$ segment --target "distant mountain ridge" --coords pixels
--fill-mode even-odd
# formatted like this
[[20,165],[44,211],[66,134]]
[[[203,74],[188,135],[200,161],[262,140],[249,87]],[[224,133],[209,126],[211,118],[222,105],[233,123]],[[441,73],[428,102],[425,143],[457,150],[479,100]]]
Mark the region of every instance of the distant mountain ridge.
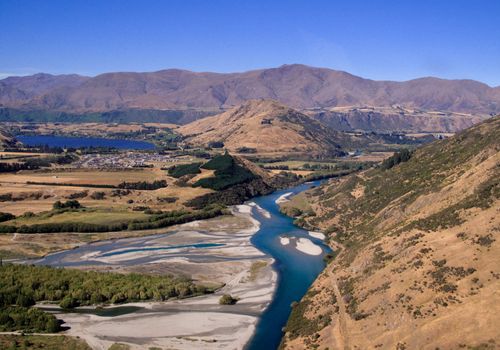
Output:
[[424,110],[404,108],[400,106],[384,107],[372,107],[355,106],[351,107],[339,107],[317,110],[308,110],[304,112],[315,119],[336,130],[347,131],[356,131],[386,133],[397,132],[408,132],[413,133],[417,132],[432,133],[453,133],[470,127],[485,120],[487,116],[454,112],[424,111]]
[[241,73],[200,73],[176,69],[163,70],[149,73],[105,73],[92,78],[76,75],[59,75],[39,74],[23,77],[10,77],[0,81],[0,107],[27,110],[45,110],[75,112],[88,112],[130,109],[197,109],[210,110],[231,108],[250,99],[274,99],[293,108],[301,109],[346,106],[386,106],[399,105],[411,108],[484,114],[500,114],[500,87],[494,87],[472,80],[449,80],[434,78],[423,78],[402,82],[369,80],[340,71],[294,64],[276,68],[255,70]]

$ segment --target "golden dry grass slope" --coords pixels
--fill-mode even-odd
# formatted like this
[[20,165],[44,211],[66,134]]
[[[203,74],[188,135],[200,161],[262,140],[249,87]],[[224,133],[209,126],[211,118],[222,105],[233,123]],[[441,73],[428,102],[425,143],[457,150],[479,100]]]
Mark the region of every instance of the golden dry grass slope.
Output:
[[202,119],[181,127],[176,130],[186,137],[188,143],[200,146],[205,146],[211,142],[221,141],[228,150],[236,152],[243,147],[255,149],[259,153],[267,153],[286,152],[338,155],[342,152],[339,145],[345,136],[328,128],[320,123],[301,113],[272,100],[252,100],[219,115]]
[[500,347],[500,214],[500,118],[496,117],[447,139],[429,144],[415,151],[410,160],[387,170],[377,168],[329,183],[304,194],[316,214],[303,218],[307,224],[325,231],[332,246],[339,248],[340,253],[318,278],[298,306],[294,307],[286,329],[282,347],[286,349],[491,349]]

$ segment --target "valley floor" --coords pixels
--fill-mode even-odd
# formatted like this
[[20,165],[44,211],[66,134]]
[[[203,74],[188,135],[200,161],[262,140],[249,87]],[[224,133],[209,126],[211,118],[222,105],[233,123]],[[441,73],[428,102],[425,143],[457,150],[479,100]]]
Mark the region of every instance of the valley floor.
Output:
[[[139,310],[128,314],[111,317],[100,316],[90,313],[64,313],[56,311],[57,317],[63,320],[70,329],[64,333],[83,339],[94,349],[107,349],[116,342],[127,344],[133,349],[147,349],[151,347],[185,349],[241,349],[252,335],[259,316],[271,300],[275,289],[277,276],[271,265],[273,260],[252,246],[249,239],[259,229],[259,222],[250,216],[250,206],[242,205],[234,208],[234,216],[194,222],[172,228],[159,235],[93,243],[73,250],[50,255],[38,261],[40,263],[103,271],[151,273],[183,273],[191,276],[199,283],[225,286],[214,294],[175,301],[127,304],[119,306],[137,306]],[[219,305],[219,299],[224,293],[240,299],[236,305]],[[164,246],[180,248],[162,250]],[[193,244],[206,245],[194,247]]]

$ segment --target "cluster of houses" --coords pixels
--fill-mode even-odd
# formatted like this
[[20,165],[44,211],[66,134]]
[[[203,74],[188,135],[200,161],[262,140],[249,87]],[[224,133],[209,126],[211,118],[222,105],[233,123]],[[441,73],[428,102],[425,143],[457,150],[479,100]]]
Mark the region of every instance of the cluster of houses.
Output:
[[72,167],[81,168],[91,168],[95,169],[110,168],[129,168],[148,167],[155,163],[172,163],[178,161],[169,155],[155,153],[137,152],[120,152],[122,153],[106,154],[86,154],[81,156],[80,159],[72,163]]

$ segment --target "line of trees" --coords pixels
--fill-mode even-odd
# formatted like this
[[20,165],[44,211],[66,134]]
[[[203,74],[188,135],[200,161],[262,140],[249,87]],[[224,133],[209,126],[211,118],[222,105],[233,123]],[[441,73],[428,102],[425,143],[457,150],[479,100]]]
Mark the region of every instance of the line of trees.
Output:
[[53,164],[57,164],[60,165],[64,164],[68,164],[73,162],[77,157],[66,153],[66,155],[52,155],[45,157],[31,157],[26,159],[22,162],[10,163],[0,163],[0,173],[15,172],[22,170],[34,170],[38,169],[42,167],[49,167]]
[[165,180],[156,180],[152,182],[143,181],[137,182],[124,182],[120,183],[117,187],[122,189],[147,190],[155,190],[161,188],[167,187],[167,181]]
[[172,298],[182,298],[214,292],[213,290],[200,285],[196,285],[189,279],[185,277],[143,275],[139,274],[123,274],[55,268],[45,266],[11,265],[0,265],[0,331],[15,331],[20,330],[28,332],[54,333],[61,330],[61,322],[52,315],[32,306],[37,302],[45,301],[59,304],[62,308],[72,308],[82,305],[111,304],[151,300],[162,301]]
[[77,183],[79,184],[72,183],[42,182],[30,181],[25,182],[30,185],[36,185],[57,186],[64,186],[79,187],[100,188],[116,188],[118,187],[114,185],[102,184],[83,184]]
[[412,154],[411,150],[406,149],[402,149],[401,151],[394,153],[394,155],[386,159],[382,162],[381,167],[382,169],[387,170],[399,164],[407,161],[411,158]]
[[70,183],[39,182],[33,181],[27,181],[27,184],[34,185],[60,186],[84,187],[95,188],[109,188],[113,189],[146,190],[155,190],[161,188],[167,187],[168,185],[166,180],[156,180],[152,182],[143,181],[137,182],[123,182],[117,185],[103,184],[92,184]]
[[14,306],[0,308],[0,331],[7,332],[21,330],[25,332],[50,333],[55,333],[61,330],[60,324],[61,322],[52,315],[36,308],[33,308]]
[[[223,206],[209,206],[197,211],[172,211],[151,215],[151,217],[145,220],[136,220],[128,222],[109,224],[96,224],[81,222],[73,222],[47,223],[17,226],[11,225],[0,225],[0,233],[28,233],[32,234],[41,233],[58,233],[71,232],[88,233],[111,232],[130,230],[141,230],[156,229],[189,222],[196,220],[200,220],[207,219],[222,215],[226,213]],[[69,200],[65,203],[57,202],[54,205],[55,210],[63,211],[70,210],[74,210],[75,206],[80,204],[75,200]]]
[[187,277],[168,275],[123,274],[48,267],[43,266],[7,264],[0,267],[0,307],[18,306],[23,307],[28,307],[33,305],[37,302],[45,301],[59,304],[68,308],[85,305],[106,304],[113,304],[151,300],[163,301],[172,298],[181,298],[208,293],[214,291],[203,286],[197,285]]

